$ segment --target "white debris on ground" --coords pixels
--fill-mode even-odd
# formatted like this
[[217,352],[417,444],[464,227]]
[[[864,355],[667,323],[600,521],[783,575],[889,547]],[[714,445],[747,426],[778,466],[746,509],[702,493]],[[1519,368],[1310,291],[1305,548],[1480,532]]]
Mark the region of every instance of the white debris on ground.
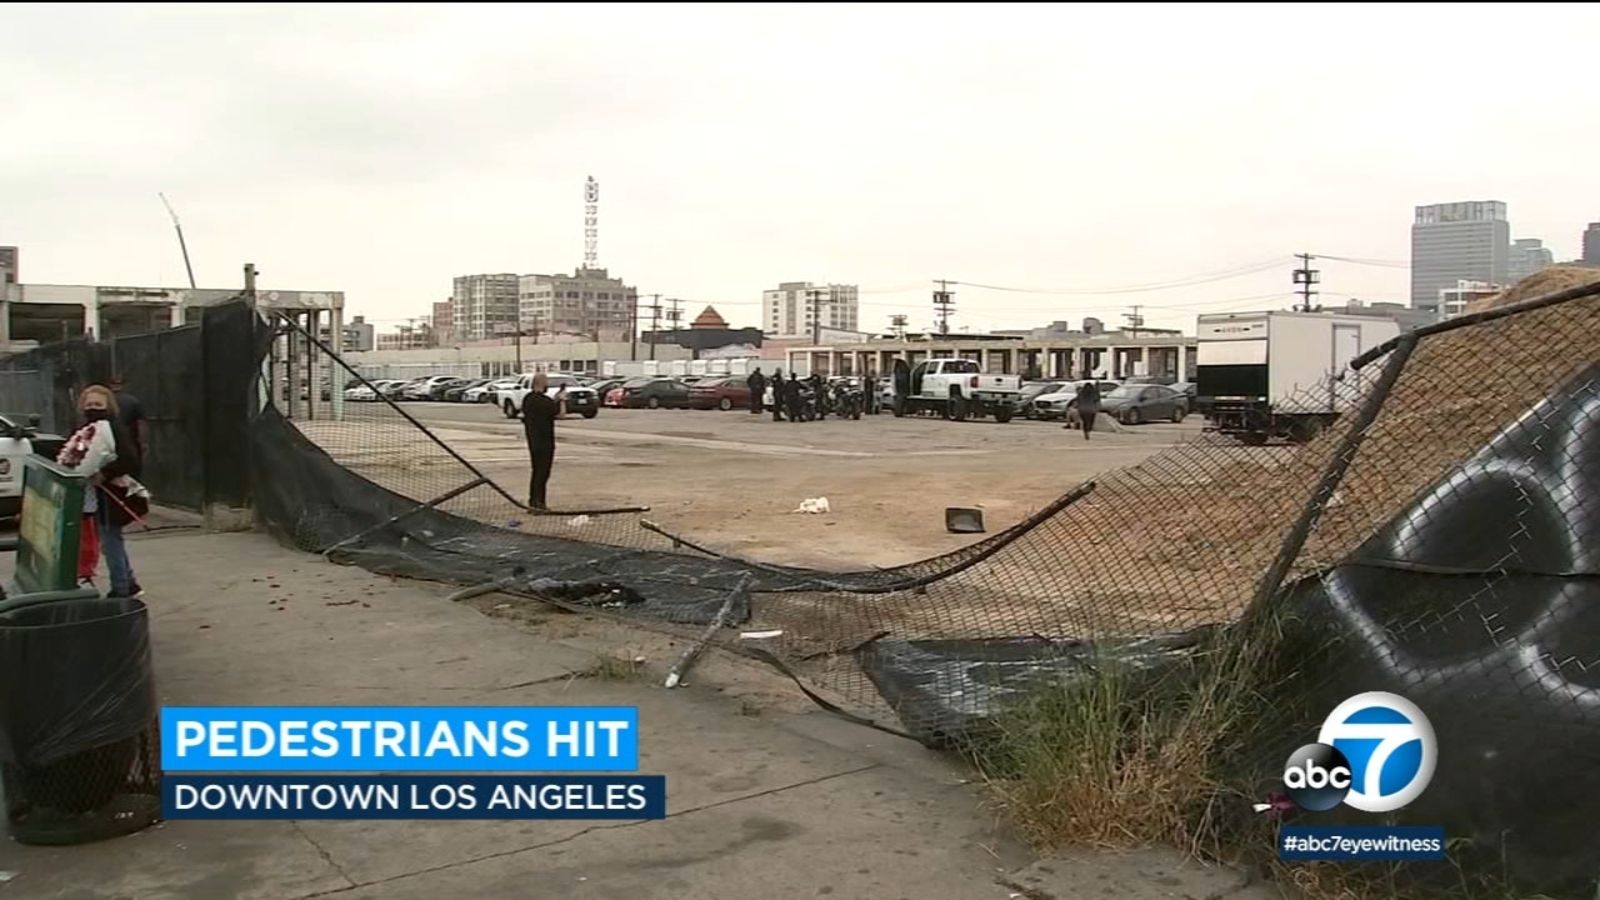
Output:
[[591,520],[588,515],[578,515],[569,521],[569,525],[574,528],[580,528],[588,524]]
[[803,500],[798,508],[792,512],[811,514],[827,514],[830,510],[829,500],[825,497],[811,498]]

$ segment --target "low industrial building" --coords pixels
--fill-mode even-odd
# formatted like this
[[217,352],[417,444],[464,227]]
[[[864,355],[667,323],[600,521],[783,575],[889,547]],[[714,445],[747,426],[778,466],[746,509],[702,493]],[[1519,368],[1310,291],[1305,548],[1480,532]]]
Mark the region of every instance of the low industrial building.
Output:
[[785,355],[786,370],[827,375],[881,375],[891,371],[898,358],[913,366],[927,359],[962,358],[977,362],[987,374],[1016,374],[1033,379],[1069,379],[1090,371],[1114,379],[1143,375],[1170,378],[1176,382],[1193,379],[1197,338],[1178,334],[1130,334],[1113,332],[1069,338],[1038,339],[1001,335],[910,335],[856,343],[788,348]]
[[538,341],[525,337],[519,342],[511,339],[465,343],[453,346],[345,353],[344,361],[369,380],[404,379],[436,374],[475,378],[500,377],[541,370],[600,375],[603,362],[637,361],[653,359],[668,361],[694,359],[694,353],[686,348],[666,343],[652,345],[642,342],[595,342],[542,335]]
[[[39,344],[86,336],[105,340],[181,326],[198,320],[198,309],[238,298],[242,292],[239,288],[202,289],[147,287],[0,283],[0,351],[13,352],[28,349]],[[302,312],[315,317],[315,324],[342,333],[344,293],[336,291],[262,291],[257,292],[257,305],[263,308]]]

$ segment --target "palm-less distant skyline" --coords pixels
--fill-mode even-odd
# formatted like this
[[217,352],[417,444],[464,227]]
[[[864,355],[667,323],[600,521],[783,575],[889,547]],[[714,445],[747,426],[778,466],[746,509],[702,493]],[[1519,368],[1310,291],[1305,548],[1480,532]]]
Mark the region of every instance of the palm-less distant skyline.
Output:
[[0,56],[0,244],[19,244],[24,282],[183,285],[183,265],[158,190],[179,209],[200,286],[237,286],[244,261],[260,267],[263,287],[344,290],[348,311],[388,325],[428,313],[461,273],[570,271],[583,260],[582,183],[591,173],[601,181],[599,262],[640,290],[717,307],[734,325],[757,324],[761,291],[789,279],[859,283],[862,327],[880,329],[895,312],[926,328],[932,278],[959,280],[954,328],[1025,327],[1095,315],[1114,325],[1137,302],[1151,325],[1192,329],[1196,312],[1287,305],[1293,253],[1305,251],[1370,262],[1320,261],[1326,301],[1408,299],[1409,220],[1416,204],[1495,198],[1508,203],[1513,237],[1541,237],[1559,260],[1575,258],[1584,224],[1600,219],[1592,47],[1600,11],[1587,5],[1471,5],[227,6],[9,6]]

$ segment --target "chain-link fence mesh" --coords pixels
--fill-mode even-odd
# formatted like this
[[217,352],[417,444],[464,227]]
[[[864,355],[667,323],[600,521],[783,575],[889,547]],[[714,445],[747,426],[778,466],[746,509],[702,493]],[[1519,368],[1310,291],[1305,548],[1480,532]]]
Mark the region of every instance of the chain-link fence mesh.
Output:
[[[1392,351],[1303,393],[1294,408],[1318,418],[1306,444],[1254,446],[1209,433],[1084,484],[1013,528],[953,553],[890,569],[827,573],[728,557],[634,515],[530,515],[515,501],[521,486],[493,484],[476,460],[522,457],[520,434],[493,438],[419,426],[394,403],[356,402],[286,421],[269,408],[256,423],[258,449],[274,449],[267,476],[318,485],[280,502],[257,500],[304,547],[381,570],[474,584],[505,577],[507,588],[567,604],[596,606],[656,627],[707,623],[742,577],[751,577],[754,597],[737,622],[740,630],[782,632],[759,643],[763,655],[846,708],[935,744],[957,739],[1016,699],[1111,659],[1151,671],[1208,652],[1240,622],[1273,617],[1278,637],[1261,659],[1263,739],[1239,766],[1269,774],[1295,746],[1313,740],[1323,716],[1354,692],[1390,689],[1427,710],[1443,748],[1435,787],[1401,820],[1461,824],[1482,846],[1516,850],[1518,871],[1552,877],[1575,864],[1574,844],[1594,839],[1560,834],[1543,805],[1592,787],[1587,767],[1573,764],[1600,735],[1600,649],[1587,627],[1600,608],[1595,560],[1600,550],[1600,300],[1591,292],[1404,338]],[[724,645],[745,652],[754,644],[731,635]],[[470,441],[477,459],[456,452]]]

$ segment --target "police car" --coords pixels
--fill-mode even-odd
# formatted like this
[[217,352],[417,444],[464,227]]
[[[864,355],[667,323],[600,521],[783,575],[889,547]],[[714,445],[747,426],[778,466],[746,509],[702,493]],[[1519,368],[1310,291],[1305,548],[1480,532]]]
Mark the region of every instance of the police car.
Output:
[[24,417],[0,413],[0,517],[14,517],[21,512],[23,477],[26,457],[35,454],[52,460],[65,440],[59,436],[38,433],[38,415]]

